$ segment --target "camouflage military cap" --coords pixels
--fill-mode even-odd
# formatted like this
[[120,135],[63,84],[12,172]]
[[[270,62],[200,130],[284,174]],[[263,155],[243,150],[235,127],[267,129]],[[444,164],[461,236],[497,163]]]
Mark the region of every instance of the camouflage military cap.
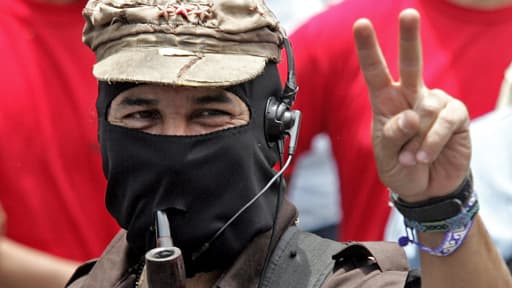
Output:
[[93,72],[97,79],[105,81],[114,81],[156,83],[198,87],[207,86],[225,86],[234,85],[254,78],[261,73],[268,61],[278,62],[285,34],[277,19],[262,0],[89,0],[83,12],[86,22],[83,34],[83,41],[95,52],[97,60]]

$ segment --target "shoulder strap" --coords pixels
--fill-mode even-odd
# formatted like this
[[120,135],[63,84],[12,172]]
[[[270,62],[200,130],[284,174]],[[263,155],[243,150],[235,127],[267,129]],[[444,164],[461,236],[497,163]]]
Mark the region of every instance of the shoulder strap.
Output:
[[313,234],[301,231],[296,226],[290,226],[283,235],[273,253],[263,279],[262,288],[288,287],[301,288],[317,288],[321,286],[327,277],[332,273],[335,262],[331,257],[347,245],[342,243],[322,238]]

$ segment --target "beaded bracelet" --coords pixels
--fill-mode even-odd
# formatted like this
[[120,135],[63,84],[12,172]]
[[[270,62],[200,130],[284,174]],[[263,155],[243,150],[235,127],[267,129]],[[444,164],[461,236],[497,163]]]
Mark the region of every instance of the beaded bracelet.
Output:
[[[405,229],[406,235],[399,238],[397,243],[402,247],[404,247],[410,243],[417,245],[419,249],[432,255],[441,256],[448,256],[458,249],[464,241],[472,228],[474,218],[479,209],[479,206],[476,194],[472,193],[471,197],[466,206],[459,214],[451,218],[441,221],[426,223],[421,223],[404,218]],[[434,249],[423,245],[416,240],[414,230],[422,232],[437,232],[444,231],[445,235],[444,239],[440,245]]]

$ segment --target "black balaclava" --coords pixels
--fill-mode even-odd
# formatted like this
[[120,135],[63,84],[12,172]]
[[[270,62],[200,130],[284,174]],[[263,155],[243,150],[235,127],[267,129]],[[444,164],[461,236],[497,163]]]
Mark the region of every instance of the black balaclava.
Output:
[[272,226],[279,184],[275,183],[269,190],[227,228],[200,257],[192,261],[192,256],[235,214],[259,192],[275,174],[273,167],[280,157],[275,145],[269,146],[265,139],[264,118],[267,98],[281,94],[281,85],[276,65],[272,63],[267,65],[263,73],[253,80],[227,89],[239,97],[248,105],[251,115],[249,124],[197,136],[179,136],[153,135],[132,129],[112,125],[107,121],[108,109],[113,99],[123,91],[137,85],[132,83],[112,83],[100,82],[97,104],[99,119],[99,137],[102,151],[104,172],[108,182],[105,205],[121,227],[127,230],[127,240],[131,249],[140,256],[155,246],[155,236],[152,227],[154,223],[154,211],[165,210],[169,218],[174,244],[183,251],[188,278],[199,272],[205,272],[227,268],[256,235],[269,230]]

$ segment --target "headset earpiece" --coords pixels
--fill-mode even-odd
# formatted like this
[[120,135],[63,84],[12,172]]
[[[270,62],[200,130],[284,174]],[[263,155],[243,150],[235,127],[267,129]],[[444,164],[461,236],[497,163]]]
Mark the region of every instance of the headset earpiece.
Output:
[[294,101],[298,90],[298,88],[296,84],[294,62],[291,46],[288,39],[284,39],[284,44],[287,56],[288,72],[287,79],[282,94],[277,97],[270,97],[267,102],[265,116],[265,129],[267,141],[269,143],[275,143],[284,139],[288,134],[290,137],[290,144],[289,151],[293,154],[298,136],[298,129],[300,125],[300,121],[301,113],[297,110],[291,110],[290,108]]
[[270,97],[267,102],[266,108],[265,119],[265,125],[267,141],[270,143],[276,142],[283,139],[286,135],[286,131],[290,129],[293,125],[293,116],[287,104],[284,103],[278,100],[274,97]]

